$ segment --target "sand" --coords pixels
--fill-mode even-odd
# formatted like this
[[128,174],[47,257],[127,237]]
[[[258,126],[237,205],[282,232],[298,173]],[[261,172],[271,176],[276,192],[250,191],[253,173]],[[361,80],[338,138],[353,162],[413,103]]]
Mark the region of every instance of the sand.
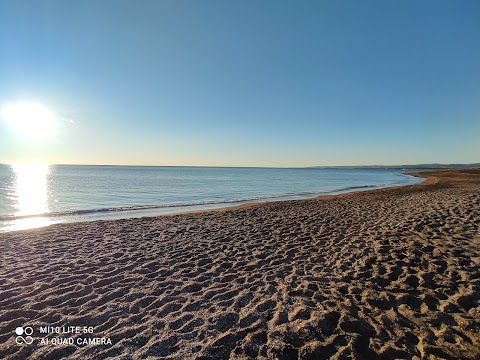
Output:
[[[149,218],[53,225],[42,229],[0,234],[1,258],[0,287],[0,358],[5,359],[228,359],[377,359],[480,359],[480,170],[437,172],[426,174],[429,180],[417,185],[304,200],[257,204],[235,209]],[[93,334],[40,334],[40,326],[93,326]],[[112,344],[68,344],[53,346],[51,340],[60,337],[77,341],[92,338],[107,338]],[[17,345],[15,330],[19,326],[34,328],[33,343]],[[41,345],[44,336],[50,343]]]

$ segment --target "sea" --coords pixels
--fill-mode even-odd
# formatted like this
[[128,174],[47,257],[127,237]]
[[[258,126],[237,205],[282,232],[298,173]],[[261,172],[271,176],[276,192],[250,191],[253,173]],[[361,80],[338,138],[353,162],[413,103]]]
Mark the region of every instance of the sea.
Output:
[[29,164],[6,165],[0,163],[0,233],[46,226],[54,223],[117,219],[135,217],[151,216],[197,210],[218,208],[252,202],[275,201],[297,199],[419,183],[422,179],[410,176],[402,169],[362,168],[272,168],[126,166],[51,165]]

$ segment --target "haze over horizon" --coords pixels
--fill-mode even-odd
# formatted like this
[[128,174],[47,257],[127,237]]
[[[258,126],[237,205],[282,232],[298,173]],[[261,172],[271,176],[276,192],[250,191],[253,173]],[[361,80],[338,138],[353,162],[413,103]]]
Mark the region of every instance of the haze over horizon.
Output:
[[31,162],[82,164],[300,167],[338,165],[350,166],[437,163],[478,163],[480,159],[480,55],[480,3],[476,1],[407,1],[397,2],[373,1],[305,1],[300,5],[292,1],[101,1],[66,2],[49,0],[40,2],[0,0],[0,163]]

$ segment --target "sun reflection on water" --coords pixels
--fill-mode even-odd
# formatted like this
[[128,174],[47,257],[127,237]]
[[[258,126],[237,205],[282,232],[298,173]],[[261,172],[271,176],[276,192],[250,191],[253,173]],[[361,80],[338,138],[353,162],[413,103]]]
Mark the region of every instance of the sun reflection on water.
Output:
[[50,166],[42,164],[16,164],[11,166],[14,174],[15,217],[21,217],[11,221],[4,229],[7,230],[22,230],[46,226],[54,222],[45,216],[31,216],[34,215],[42,215],[49,212],[48,199],[49,192],[48,185],[48,177],[50,170]]

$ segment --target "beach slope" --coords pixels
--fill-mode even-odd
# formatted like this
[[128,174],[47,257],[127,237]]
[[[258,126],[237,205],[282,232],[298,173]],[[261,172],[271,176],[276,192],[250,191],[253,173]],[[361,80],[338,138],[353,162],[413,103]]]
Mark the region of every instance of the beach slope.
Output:
[[[456,170],[421,173],[429,180],[416,185],[303,200],[255,204],[235,209],[126,220],[60,224],[41,229],[0,234],[0,358],[5,359],[160,359],[328,359],[475,359],[480,357],[480,170]],[[16,327],[33,328],[32,344],[25,344],[26,334],[15,334]],[[45,326],[54,327],[49,334],[41,334]]]

